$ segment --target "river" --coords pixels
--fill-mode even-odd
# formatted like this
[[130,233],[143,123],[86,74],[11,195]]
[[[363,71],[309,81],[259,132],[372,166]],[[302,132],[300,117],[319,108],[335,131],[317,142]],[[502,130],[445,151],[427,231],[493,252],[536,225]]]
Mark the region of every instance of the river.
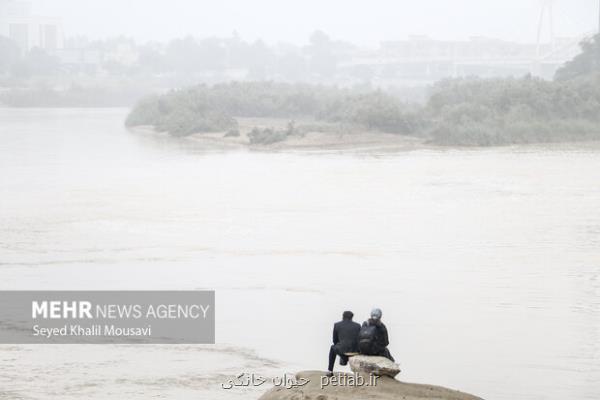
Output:
[[402,366],[401,380],[441,385],[476,394],[490,400],[600,399],[600,147],[587,145],[480,149],[426,149],[394,153],[211,151],[188,140],[128,132],[123,126],[126,109],[0,109],[0,289],[215,289],[217,294],[217,346],[125,346],[103,345],[35,346],[0,346],[0,399],[204,398],[208,399],[257,398],[261,391],[224,392],[218,384],[228,375],[256,370],[270,372],[325,368],[332,324],[348,308],[362,321],[374,305],[382,308],[391,339],[391,351]]

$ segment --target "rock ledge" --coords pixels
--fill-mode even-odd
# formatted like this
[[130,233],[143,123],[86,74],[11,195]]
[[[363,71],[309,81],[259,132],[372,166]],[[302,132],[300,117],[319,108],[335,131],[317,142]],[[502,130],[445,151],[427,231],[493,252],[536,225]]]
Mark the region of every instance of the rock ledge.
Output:
[[349,363],[351,370],[356,373],[374,374],[380,376],[388,376],[393,378],[401,372],[399,365],[384,357],[360,355],[350,357]]
[[[355,378],[355,374],[336,373],[333,377],[328,377],[326,372],[316,371],[305,371],[296,374],[296,379],[302,379],[309,382],[305,385],[296,388],[274,387],[262,396],[259,400],[380,400],[482,400],[481,398],[454,390],[436,386],[401,382],[388,376],[382,376],[377,379],[376,385],[367,385],[358,386],[350,384],[340,385],[341,381],[351,382],[350,376]],[[329,383],[324,385],[324,381]]]

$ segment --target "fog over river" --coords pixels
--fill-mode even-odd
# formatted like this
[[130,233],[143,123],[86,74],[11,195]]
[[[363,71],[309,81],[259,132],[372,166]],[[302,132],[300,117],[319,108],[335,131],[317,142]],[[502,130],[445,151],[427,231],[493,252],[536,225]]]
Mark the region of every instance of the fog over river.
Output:
[[391,350],[403,369],[399,379],[448,386],[493,400],[600,399],[600,146],[513,147],[484,149],[427,149],[394,153],[217,151],[204,149],[190,140],[128,132],[123,126],[126,109],[0,109],[0,289],[216,289],[217,346],[136,346],[94,345],[0,346],[0,399],[145,399],[154,397],[200,399],[256,399],[264,389],[223,391],[220,386],[230,375],[243,372],[277,373],[305,369],[325,369],[333,322],[348,308],[362,321],[374,305],[382,308],[390,334]]

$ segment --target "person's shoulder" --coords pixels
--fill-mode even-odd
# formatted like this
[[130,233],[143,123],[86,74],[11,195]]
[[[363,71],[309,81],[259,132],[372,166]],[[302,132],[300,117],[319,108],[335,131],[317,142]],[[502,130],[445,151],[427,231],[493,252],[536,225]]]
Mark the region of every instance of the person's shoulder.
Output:
[[368,321],[364,321],[362,324],[363,327],[368,326],[368,324],[369,326]]

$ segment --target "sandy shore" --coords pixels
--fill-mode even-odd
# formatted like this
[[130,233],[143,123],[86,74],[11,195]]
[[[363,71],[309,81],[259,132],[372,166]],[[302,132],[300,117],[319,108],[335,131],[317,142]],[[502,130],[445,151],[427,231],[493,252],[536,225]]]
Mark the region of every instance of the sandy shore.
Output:
[[[260,151],[337,152],[372,153],[389,153],[422,149],[443,151],[448,150],[483,150],[495,147],[458,146],[437,145],[429,142],[425,139],[396,134],[359,130],[352,128],[345,130],[332,124],[316,123],[312,121],[297,122],[297,126],[310,127],[303,135],[293,135],[282,141],[270,144],[251,144],[248,135],[253,128],[272,128],[278,130],[286,129],[289,119],[261,118],[238,118],[240,136],[234,137],[225,137],[226,132],[216,132],[196,133],[181,139],[207,150],[231,150],[242,149]],[[584,151],[600,149],[600,141],[588,141],[584,142],[556,142],[506,145],[498,147],[515,151]],[[167,132],[158,132],[151,126],[138,126],[129,129],[134,133],[162,137],[166,139],[171,138]]]
[[[312,121],[298,122],[296,126],[303,126],[305,132],[301,135],[293,135],[282,141],[267,145],[259,144],[251,144],[248,135],[253,128],[271,128],[283,131],[289,122],[289,119],[261,118],[238,118],[240,136],[234,137],[225,137],[226,132],[197,133],[184,138],[211,149],[245,149],[269,151],[289,150],[306,151],[393,151],[410,150],[419,148],[432,147],[425,144],[423,139],[395,134],[337,128],[331,124],[316,124]],[[130,129],[134,132],[144,134],[150,134],[169,135],[162,132],[156,132],[152,126],[139,126]]]

